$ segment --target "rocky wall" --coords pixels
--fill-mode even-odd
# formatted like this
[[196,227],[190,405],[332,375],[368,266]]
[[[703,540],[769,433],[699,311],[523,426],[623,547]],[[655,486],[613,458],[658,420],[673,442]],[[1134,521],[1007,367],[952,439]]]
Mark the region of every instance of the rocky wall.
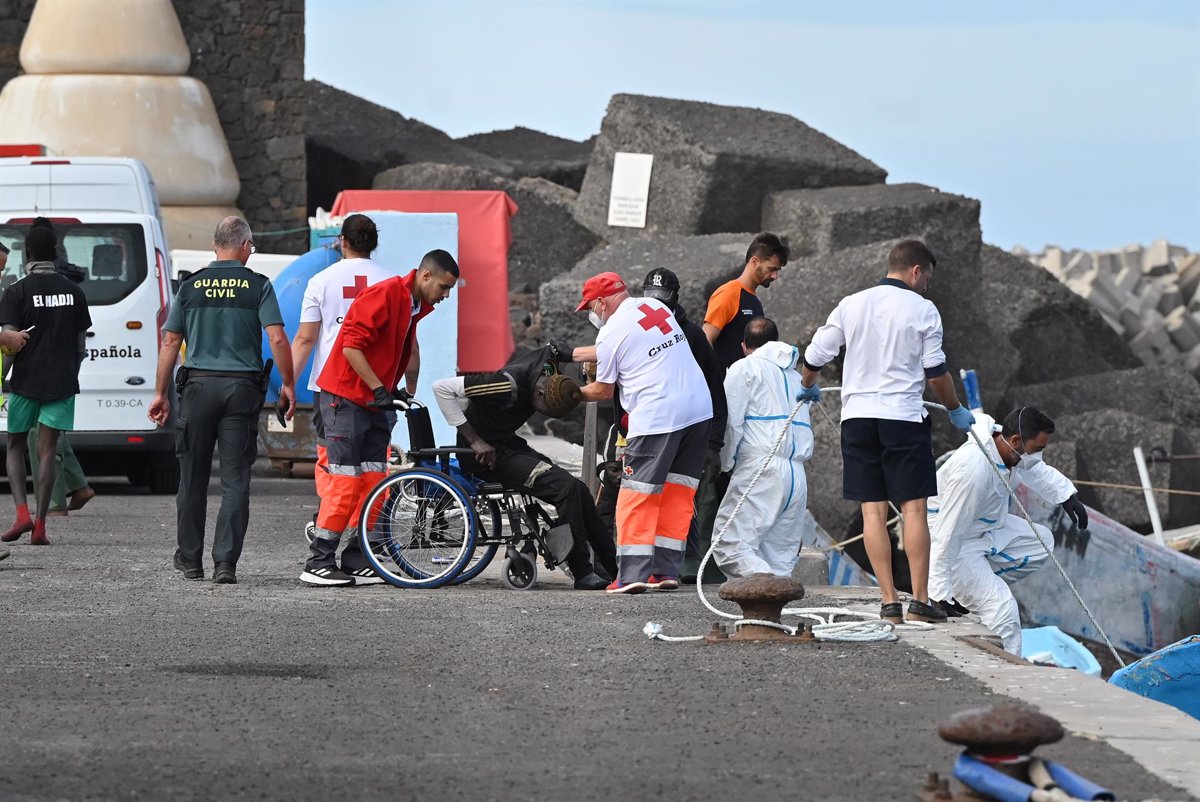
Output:
[[0,0],[0,90],[10,80],[20,74],[19,52],[21,43],[35,4],[35,0]]
[[307,233],[267,238],[266,233],[306,226],[306,163],[304,143],[304,0],[262,0],[252,3],[233,3],[222,0],[173,0],[192,56],[189,74],[208,84],[241,180],[241,193],[237,202],[255,231],[260,251],[303,251],[307,246]]

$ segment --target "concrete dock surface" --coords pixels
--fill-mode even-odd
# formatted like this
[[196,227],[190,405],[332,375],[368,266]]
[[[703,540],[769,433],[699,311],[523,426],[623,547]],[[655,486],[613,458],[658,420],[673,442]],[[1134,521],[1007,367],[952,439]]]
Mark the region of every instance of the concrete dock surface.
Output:
[[[311,481],[255,477],[251,526],[235,587],[185,580],[173,568],[175,499],[142,495],[125,485],[99,483],[99,495],[82,511],[50,520],[49,548],[17,543],[0,567],[0,673],[5,702],[0,724],[0,801],[21,802],[72,800],[386,800],[709,799],[912,800],[929,770],[948,774],[958,750],[936,737],[936,724],[960,709],[1018,698],[1060,719],[1071,735],[1039,752],[1112,789],[1119,799],[1200,799],[1200,722],[1073,672],[1013,665],[954,638],[983,630],[961,621],[890,644],[738,645],[651,642],[640,632],[647,621],[659,621],[670,634],[702,634],[711,619],[690,590],[630,597],[572,591],[560,573],[544,572],[535,589],[520,593],[503,587],[493,569],[467,586],[409,592],[386,586],[318,590],[297,581],[306,552],[302,529],[316,505]],[[878,608],[869,591],[811,587],[803,605],[846,603]],[[210,531],[220,488],[212,485]]]

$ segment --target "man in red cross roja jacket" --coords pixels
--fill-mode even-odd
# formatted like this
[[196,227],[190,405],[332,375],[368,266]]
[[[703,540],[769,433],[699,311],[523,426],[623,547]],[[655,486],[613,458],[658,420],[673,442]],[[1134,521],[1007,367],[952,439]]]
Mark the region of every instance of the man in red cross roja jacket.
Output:
[[[351,304],[317,382],[325,432],[329,474],[319,510],[315,534],[301,580],[309,584],[325,586],[363,585],[382,582],[362,554],[356,530],[358,509],[370,489],[384,477],[390,435],[396,419],[394,412],[388,411],[398,387],[405,376],[416,339],[416,322],[433,311],[433,306],[448,297],[459,277],[459,268],[453,257],[443,249],[426,253],[417,269],[406,275],[387,279],[360,292]],[[340,571],[337,566],[336,551],[343,534],[348,537]]]

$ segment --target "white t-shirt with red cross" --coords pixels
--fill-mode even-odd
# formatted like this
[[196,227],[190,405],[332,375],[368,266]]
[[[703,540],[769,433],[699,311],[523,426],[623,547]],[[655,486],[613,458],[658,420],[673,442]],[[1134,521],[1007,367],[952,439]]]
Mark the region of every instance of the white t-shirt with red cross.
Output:
[[[399,274],[367,258],[349,258],[335,263],[309,280],[303,298],[300,319],[301,323],[320,322],[320,332],[312,355],[312,369],[309,375],[308,388],[315,392],[319,390],[316,381],[322,370],[339,332],[343,320],[352,302],[359,292],[383,280]],[[304,366],[296,366],[297,370],[302,370]]]
[[664,303],[655,299],[631,297],[625,300],[601,329],[596,340],[597,356],[597,381],[618,384],[621,404],[629,413],[628,437],[635,437],[677,431],[712,417],[711,395],[704,376],[691,351],[682,328]]

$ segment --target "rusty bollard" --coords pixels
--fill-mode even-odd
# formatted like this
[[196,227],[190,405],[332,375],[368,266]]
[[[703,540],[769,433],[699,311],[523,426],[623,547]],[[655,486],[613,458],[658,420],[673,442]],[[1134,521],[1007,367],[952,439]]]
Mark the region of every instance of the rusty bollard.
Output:
[[[963,758],[979,761],[991,769],[1027,785],[1037,784],[1030,778],[1031,754],[1036,747],[1060,741],[1064,735],[1063,726],[1053,718],[1021,705],[1003,704],[994,706],[968,709],[954,714],[939,726],[938,733],[943,740],[966,747]],[[952,794],[948,779],[931,772],[926,778],[924,786],[915,797],[920,802],[975,802],[994,799],[964,786]]]
[[[790,578],[762,573],[727,581],[719,588],[719,596],[723,599],[736,603],[742,608],[744,618],[780,623],[782,609],[790,602],[804,598],[804,588],[799,582]],[[707,642],[755,642],[784,640],[789,641],[811,640],[811,636],[791,635],[781,630],[770,627],[752,624],[743,626],[735,633],[718,635],[714,632],[705,637]]]

